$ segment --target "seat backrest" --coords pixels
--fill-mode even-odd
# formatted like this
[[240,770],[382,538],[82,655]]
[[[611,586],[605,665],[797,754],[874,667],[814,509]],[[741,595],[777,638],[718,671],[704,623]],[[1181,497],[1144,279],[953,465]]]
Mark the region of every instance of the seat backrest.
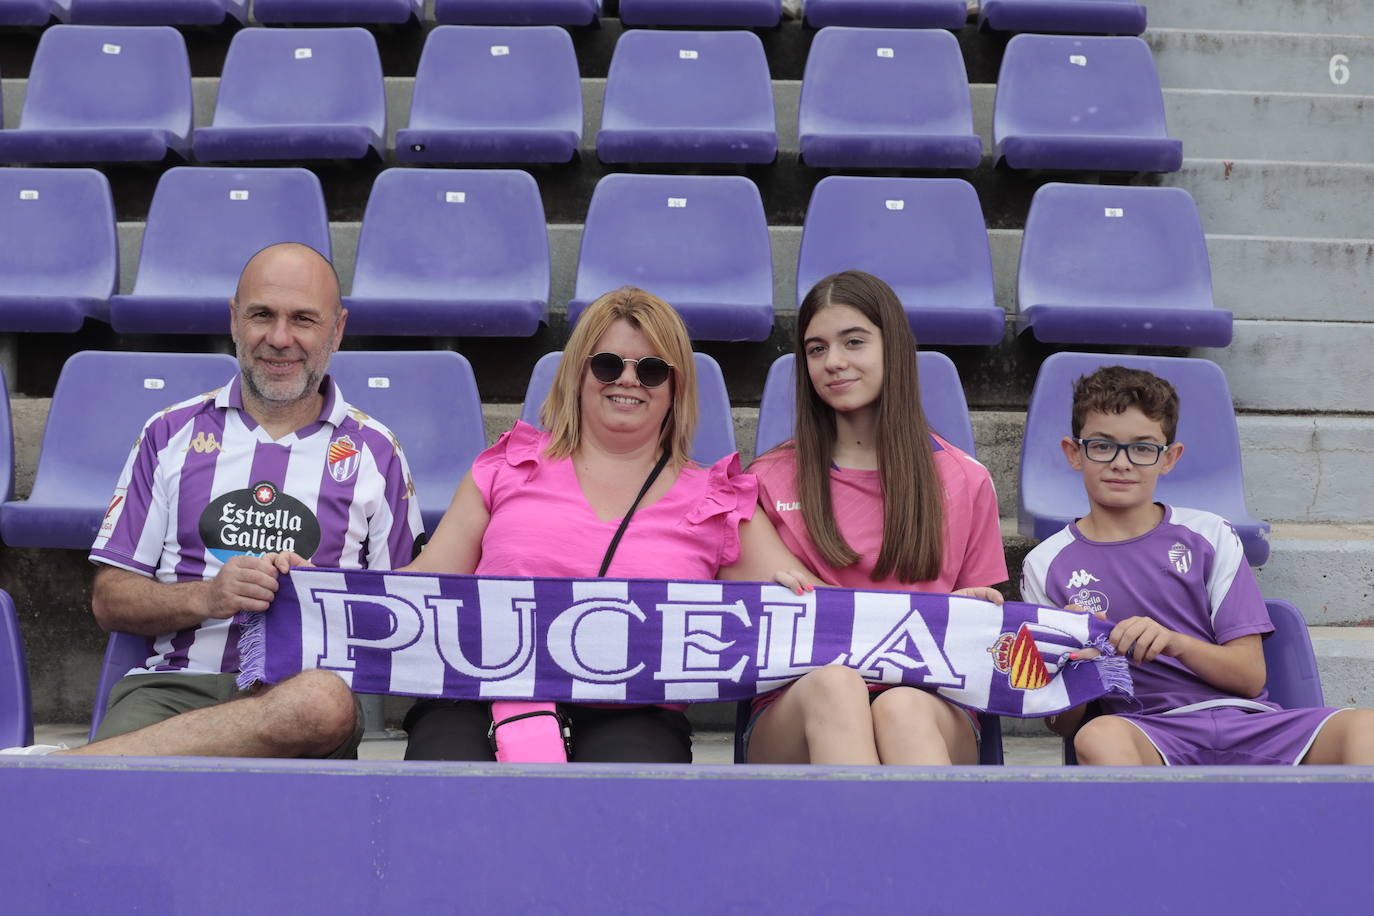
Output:
[[50,505],[103,507],[108,504],[121,470],[147,419],[167,406],[226,385],[238,369],[234,358],[224,354],[194,354],[82,351],[68,358],[57,381],[44,433],[30,502]]
[[950,135],[970,135],[974,133],[968,77],[958,40],[948,31],[835,27],[823,28],[814,39],[806,61],[799,108],[799,133],[803,136],[841,124],[860,133],[910,132]]
[[[699,412],[697,429],[692,443],[691,458],[702,466],[709,466],[722,457],[737,451],[728,393],[719,364],[707,354],[694,352]],[[520,415],[522,421],[542,429],[540,411],[552,385],[563,352],[555,351],[541,357],[533,369]]]
[[192,104],[190,69],[185,42],[178,31],[167,26],[121,27],[54,25],[43,32],[35,53],[26,92],[19,128],[140,127],[163,129],[184,140],[191,130]]
[[627,284],[639,286],[672,304],[684,303],[749,304],[772,301],[771,245],[761,199],[755,183],[741,176],[694,176],[615,173],[600,179],[592,195],[581,243],[575,297],[585,302]]
[[516,170],[468,170],[392,168],[381,173],[373,185],[361,226],[352,289],[352,297],[439,298],[497,302],[514,300],[547,301],[550,288],[550,256],[544,211],[537,183],[528,173]]
[[[577,59],[569,32],[559,27],[442,26],[433,30],[426,40],[417,69],[409,127],[516,128],[536,126],[566,130],[582,136],[583,108]],[[481,91],[454,91],[458,87],[481,87]]]
[[776,130],[770,72],[761,41],[753,32],[732,30],[715,32],[630,30],[617,41],[608,72],[601,127],[608,130],[665,127],[681,129],[743,128],[766,131]]
[[330,373],[348,402],[387,426],[400,444],[407,459],[428,531],[432,532],[473,460],[486,446],[481,402],[470,362],[460,354],[449,351],[340,351],[331,358]]
[[[936,351],[919,350],[917,354],[921,406],[931,429],[957,448],[972,456],[977,455],[966,401],[957,369],[948,357]],[[755,455],[759,455],[792,437],[795,420],[794,354],[784,354],[774,361],[768,372],[761,400],[755,442]]]
[[24,650],[13,600],[7,592],[0,590],[0,747],[26,746],[33,743],[33,728],[28,674]]
[[10,0],[0,5],[0,26],[46,26],[52,14],[53,3],[49,0]]
[[241,24],[248,21],[248,0],[177,0],[173,4],[163,0],[54,0],[54,10],[60,20],[83,24],[160,25],[176,26],[193,25],[220,25],[228,14]]
[[331,254],[327,215],[320,180],[305,168],[234,169],[199,166],[172,168],[163,174],[155,190],[148,214],[134,290],[134,295],[221,296],[226,299],[226,329],[228,325],[227,300],[232,296],[242,267],[255,252],[277,242],[296,241],[310,246],[329,259]]
[[1274,631],[1263,639],[1263,647],[1267,672],[1266,690],[1269,699],[1286,708],[1320,707],[1325,705],[1320,676],[1306,621],[1299,610],[1287,601],[1267,600],[1266,605]]
[[413,16],[419,21],[423,19],[423,0],[302,0],[254,0],[253,17],[261,23],[375,23],[382,24],[405,23]]
[[244,29],[236,33],[231,41],[222,72],[213,121],[215,127],[324,124],[362,125],[384,138],[386,133],[386,104],[380,59],[375,38],[365,28]]
[[1167,138],[1165,112],[1159,78],[1149,47],[1141,38],[1018,34],[1008,42],[999,75],[994,106],[994,138],[1042,134],[1085,136],[1126,135],[1136,137]]
[[0,503],[9,501],[13,495],[14,473],[14,449],[12,420],[7,386],[2,373],[0,373]]
[[619,15],[624,25],[651,26],[767,27],[778,25],[782,12],[782,0],[620,0]]
[[[806,216],[797,267],[797,305],[816,282],[835,272],[850,269],[866,271],[886,281],[909,312],[923,308],[996,307],[991,255],[981,207],[974,187],[962,179],[829,176],[815,186]],[[919,320],[912,320],[913,328],[919,336]]]
[[109,636],[99,676],[88,739],[93,740],[108,707],[110,693],[117,682],[133,668],[143,666],[152,653],[148,638],[123,632],[112,632]]
[[435,0],[434,13],[435,21],[442,23],[515,25],[565,25],[576,26],[587,25],[597,17],[601,10],[601,0]]
[[1049,183],[1039,188],[1033,198],[1024,233],[1018,276],[1018,306],[1023,310],[1038,305],[1075,306],[1109,306],[1114,304],[1139,307],[1204,309],[1213,307],[1210,265],[1202,223],[1192,196],[1183,188],[1135,187]]
[[66,296],[108,299],[118,284],[118,250],[113,203],[108,179],[96,169],[0,168],[0,299],[10,296]]
[[[1177,439],[1185,444],[1186,455],[1170,474],[1159,476],[1155,499],[1166,503],[1210,511],[1229,519],[1246,518],[1240,443],[1230,393],[1223,371],[1211,361],[1189,358],[1060,352],[1049,357],[1042,365],[1030,398],[1020,469],[1019,488],[1023,532],[1030,517],[1068,519],[1085,515],[1089,509],[1081,475],[1068,466],[1060,449],[1061,438],[1071,435],[1072,387],[1076,380],[1103,366],[1119,365],[1151,372],[1175,385],[1181,403]],[[1059,520],[1050,530],[1035,533],[1037,537],[1046,537],[1065,523]]]

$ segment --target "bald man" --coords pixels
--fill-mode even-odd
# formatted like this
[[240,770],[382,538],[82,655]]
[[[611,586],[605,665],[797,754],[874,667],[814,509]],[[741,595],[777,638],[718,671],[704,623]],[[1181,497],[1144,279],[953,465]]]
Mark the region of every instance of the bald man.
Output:
[[102,629],[148,636],[148,658],[115,685],[95,743],[65,753],[112,755],[176,755],[314,757],[355,757],[363,724],[345,682],[330,672],[308,671],[278,685],[239,691],[234,684],[239,665],[237,612],[263,612],[278,588],[279,576],[303,556],[316,566],[390,569],[409,562],[422,524],[405,460],[388,429],[346,403],[325,370],[347,323],[335,272],[324,256],[301,244],[277,244],[259,252],[245,266],[229,308],[240,372],[223,388],[176,404],[149,420],[130,455],[89,558],[100,566],[93,587],[93,612]]

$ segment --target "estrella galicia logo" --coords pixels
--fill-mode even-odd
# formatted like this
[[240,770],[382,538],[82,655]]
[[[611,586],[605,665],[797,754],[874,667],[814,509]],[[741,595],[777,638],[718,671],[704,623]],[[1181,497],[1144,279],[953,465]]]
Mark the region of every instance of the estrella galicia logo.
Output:
[[261,481],[248,488],[228,492],[213,500],[199,518],[199,533],[208,550],[223,563],[235,555],[259,556],[266,553],[291,550],[308,559],[320,545],[319,521],[306,505],[280,490],[271,481]]
[[1091,613],[1106,613],[1110,607],[1110,602],[1107,594],[1101,591],[1084,588],[1069,596],[1069,603],[1076,605],[1084,611]]

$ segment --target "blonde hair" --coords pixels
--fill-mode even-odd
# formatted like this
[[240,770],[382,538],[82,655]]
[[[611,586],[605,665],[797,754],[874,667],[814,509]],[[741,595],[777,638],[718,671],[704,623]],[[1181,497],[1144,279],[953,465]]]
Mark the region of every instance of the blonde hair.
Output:
[[597,342],[616,321],[623,320],[645,336],[656,353],[673,366],[668,383],[671,387],[671,402],[661,430],[660,443],[675,468],[688,463],[698,415],[695,363],[687,331],[678,313],[663,300],[643,290],[627,286],[602,295],[588,306],[573,329],[540,414],[541,422],[551,435],[546,454],[552,458],[570,457],[581,444],[581,382]]

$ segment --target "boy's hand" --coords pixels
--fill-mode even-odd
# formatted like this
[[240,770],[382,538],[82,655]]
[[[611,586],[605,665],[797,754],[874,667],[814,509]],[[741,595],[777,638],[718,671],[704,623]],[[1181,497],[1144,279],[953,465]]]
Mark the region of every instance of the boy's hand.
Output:
[[[1183,649],[1179,644],[1180,634],[1166,628],[1149,617],[1138,616],[1128,618],[1116,624],[1108,638],[1119,654],[1123,655],[1139,664],[1153,660],[1160,655],[1175,656]],[[1094,614],[1105,622],[1106,614]]]

